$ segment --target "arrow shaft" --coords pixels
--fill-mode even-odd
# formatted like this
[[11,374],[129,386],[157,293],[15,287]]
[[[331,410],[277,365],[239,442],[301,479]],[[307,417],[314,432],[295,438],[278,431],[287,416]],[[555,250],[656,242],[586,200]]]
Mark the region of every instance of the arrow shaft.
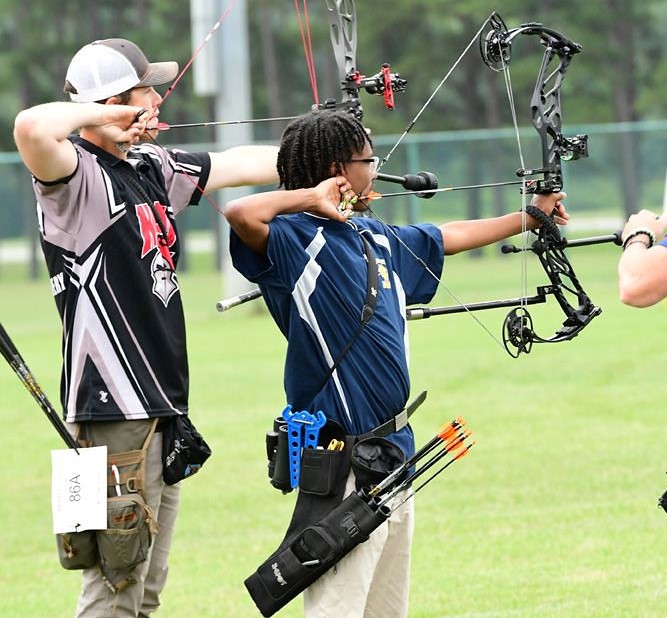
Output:
[[363,199],[380,199],[386,197],[392,197],[419,194],[431,194],[454,191],[508,186],[523,185],[524,181],[516,180],[518,181],[509,181],[488,183],[473,185],[454,186],[435,189],[429,189],[414,191],[406,191],[389,193],[385,193],[369,196],[359,196]]
[[157,129],[161,131],[182,128],[232,125],[257,123],[287,121],[295,119],[299,116],[288,116],[284,117],[277,117],[269,118],[251,119],[224,121],[212,121],[193,123],[172,124],[164,123],[158,123]]

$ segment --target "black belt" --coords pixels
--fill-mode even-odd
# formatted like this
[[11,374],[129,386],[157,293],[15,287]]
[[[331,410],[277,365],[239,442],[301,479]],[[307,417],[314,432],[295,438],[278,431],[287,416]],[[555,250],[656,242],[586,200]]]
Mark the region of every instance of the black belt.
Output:
[[174,417],[175,416],[170,416],[166,417],[160,417],[156,425],[155,432],[163,432],[166,427],[169,424],[173,421]]
[[393,418],[370,431],[369,433],[377,437],[384,437],[401,429],[408,424],[408,419],[412,414],[425,400],[427,395],[427,391],[422,391],[419,395]]

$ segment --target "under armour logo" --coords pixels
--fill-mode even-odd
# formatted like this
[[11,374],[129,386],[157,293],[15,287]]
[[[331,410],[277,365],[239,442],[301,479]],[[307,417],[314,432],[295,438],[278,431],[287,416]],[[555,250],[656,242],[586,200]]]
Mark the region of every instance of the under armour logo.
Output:
[[107,403],[108,401],[108,392],[100,390],[99,393],[99,397],[101,402],[103,403]]

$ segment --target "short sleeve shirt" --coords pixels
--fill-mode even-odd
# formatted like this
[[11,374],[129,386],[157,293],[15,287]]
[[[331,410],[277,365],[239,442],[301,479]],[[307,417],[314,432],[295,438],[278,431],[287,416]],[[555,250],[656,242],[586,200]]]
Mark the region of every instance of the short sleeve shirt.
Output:
[[184,319],[176,270],[180,249],[174,215],[199,201],[210,170],[210,155],[166,150],[151,143],[132,148],[126,163],[80,138],[71,138],[78,154],[78,168],[70,178],[49,184],[34,180],[41,239],[53,293],[63,324],[63,369],[61,383],[61,400],[67,421],[141,419],[187,412],[188,376]]
[[[288,403],[296,410],[322,411],[352,435],[360,435],[391,419],[404,407],[409,396],[408,341],[405,313],[406,305],[430,301],[436,290],[444,256],[441,230],[433,225],[388,226],[376,220],[363,218],[343,223],[302,213],[277,217],[271,223],[266,259],[254,253],[232,232],[231,250],[235,267],[249,279],[258,283],[271,314],[287,340],[284,384]],[[370,242],[378,269],[377,301],[374,314],[344,355],[325,385],[320,388],[329,371],[358,330],[367,290],[368,270],[360,233]],[[412,430],[408,427],[391,437],[409,455],[414,449]]]

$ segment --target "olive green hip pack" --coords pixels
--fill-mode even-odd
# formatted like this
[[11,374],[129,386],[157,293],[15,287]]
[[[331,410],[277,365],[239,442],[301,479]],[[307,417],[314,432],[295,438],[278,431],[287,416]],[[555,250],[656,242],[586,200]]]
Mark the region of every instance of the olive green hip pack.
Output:
[[[103,444],[107,445],[107,529],[56,534],[58,554],[61,566],[68,570],[84,569],[99,565],[103,573],[113,587],[117,589],[121,582],[131,583],[128,578],[129,573],[147,558],[153,537],[158,531],[157,521],[150,507],[146,504],[143,494],[146,476],[146,454],[156,429],[157,419],[151,421],[125,421],[110,423],[89,423],[80,425],[77,440],[82,448]],[[135,450],[112,452],[120,444],[141,446]]]

